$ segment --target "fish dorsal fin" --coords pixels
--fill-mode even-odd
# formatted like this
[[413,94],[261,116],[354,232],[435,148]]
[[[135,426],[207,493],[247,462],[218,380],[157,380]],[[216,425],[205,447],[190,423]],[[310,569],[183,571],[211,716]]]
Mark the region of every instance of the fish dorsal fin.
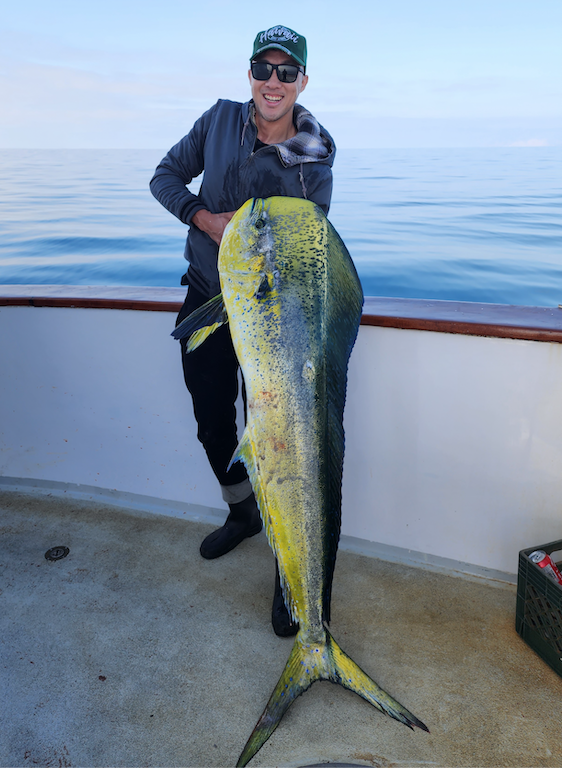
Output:
[[174,338],[180,340],[190,336],[187,345],[187,352],[191,352],[199,346],[213,333],[221,326],[228,322],[228,318],[222,296],[222,294],[218,294],[193,312],[180,323],[178,325],[171,334]]
[[324,620],[330,622],[331,587],[341,527],[341,482],[344,453],[343,415],[346,397],[348,361],[357,335],[362,312],[363,296],[361,285],[354,266],[345,246],[335,230],[328,221],[327,234],[327,246],[329,256],[327,260],[328,278],[331,288],[326,309],[326,318],[324,327],[326,355],[326,395],[327,409],[325,453],[327,466],[328,504],[325,555],[326,580],[324,598]]

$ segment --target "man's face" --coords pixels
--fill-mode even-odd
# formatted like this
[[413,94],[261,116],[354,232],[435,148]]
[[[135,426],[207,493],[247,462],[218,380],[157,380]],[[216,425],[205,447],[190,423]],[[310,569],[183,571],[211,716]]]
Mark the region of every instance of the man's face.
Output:
[[[272,122],[279,120],[291,111],[299,95],[305,89],[309,76],[299,73],[297,79],[294,83],[280,83],[275,70],[268,81],[254,80],[250,69],[248,73],[251,87],[251,92],[258,115],[265,121]],[[297,64],[288,54],[279,50],[269,49],[255,59],[272,64]]]

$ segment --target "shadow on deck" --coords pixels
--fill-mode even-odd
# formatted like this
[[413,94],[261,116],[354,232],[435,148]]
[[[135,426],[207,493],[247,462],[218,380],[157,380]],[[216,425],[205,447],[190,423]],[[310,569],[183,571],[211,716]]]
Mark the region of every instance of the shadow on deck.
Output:
[[[2,546],[0,640],[2,651],[2,697],[5,702],[1,728],[0,759],[1,766],[233,766],[288,658],[293,641],[276,638],[269,623],[274,574],[273,558],[262,533],[218,561],[201,560],[198,545],[210,526],[50,496],[32,496],[0,491]],[[443,575],[340,552],[335,576],[331,631],[340,644],[373,678],[426,723],[432,733],[413,732],[381,714],[353,694],[329,683],[317,684],[296,702],[250,766],[301,766],[329,762],[390,768],[394,766],[560,766],[562,762],[562,681],[515,633],[515,587]],[[54,563],[44,559],[45,550],[60,544],[70,547],[70,555]]]

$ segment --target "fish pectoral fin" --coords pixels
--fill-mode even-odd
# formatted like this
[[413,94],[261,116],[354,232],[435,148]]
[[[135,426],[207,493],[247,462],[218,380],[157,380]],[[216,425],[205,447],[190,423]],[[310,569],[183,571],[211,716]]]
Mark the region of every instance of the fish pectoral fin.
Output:
[[237,768],[242,768],[247,764],[273,733],[285,713],[297,697],[303,693],[317,680],[328,680],[355,692],[379,710],[411,728],[417,727],[429,733],[424,723],[416,717],[375,683],[350,657],[345,654],[326,629],[324,633],[324,639],[319,642],[307,644],[303,641],[302,628],[297,636],[287,664],[264,710],[244,748],[237,763]]
[[255,296],[256,299],[264,299],[271,290],[271,286],[267,275],[265,273],[262,277],[261,281]]
[[199,346],[216,330],[221,326],[228,322],[228,318],[222,296],[222,294],[218,294],[189,315],[175,328],[171,335],[176,339],[180,340],[190,336],[187,346],[187,351],[191,352]]
[[186,352],[189,353],[193,351],[203,344],[206,339],[216,331],[224,323],[214,323],[213,325],[204,327],[194,332],[189,338],[186,345]]

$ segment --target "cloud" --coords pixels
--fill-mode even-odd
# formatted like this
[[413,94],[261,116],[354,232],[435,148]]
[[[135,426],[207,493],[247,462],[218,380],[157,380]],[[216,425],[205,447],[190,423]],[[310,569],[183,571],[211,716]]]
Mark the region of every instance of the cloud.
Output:
[[529,140],[517,141],[513,142],[508,145],[514,147],[546,147],[550,144],[544,139],[527,139]]
[[[87,147],[169,147],[190,130],[194,121],[220,97],[243,101],[249,98],[246,51],[237,38],[221,47],[173,46],[102,50],[102,40],[62,42],[49,35],[0,32],[0,147],[82,148]],[[422,73],[407,63],[378,68],[367,58],[360,67],[334,67],[332,60],[312,59],[309,85],[301,100],[329,130],[340,147],[561,146],[562,117],[558,92],[547,77],[539,88],[532,79],[498,74],[461,78],[459,67]]]
[[4,106],[0,112],[0,146],[47,147],[77,147],[158,146],[164,148],[174,143],[186,133],[197,118],[217,100],[223,88],[235,97],[246,98],[249,90],[245,78],[236,77],[232,67],[212,68],[195,78],[187,72],[164,73],[155,69],[148,72],[115,69],[111,74],[100,70],[94,60],[86,67],[68,63],[52,64],[12,60],[0,53],[0,103]]

